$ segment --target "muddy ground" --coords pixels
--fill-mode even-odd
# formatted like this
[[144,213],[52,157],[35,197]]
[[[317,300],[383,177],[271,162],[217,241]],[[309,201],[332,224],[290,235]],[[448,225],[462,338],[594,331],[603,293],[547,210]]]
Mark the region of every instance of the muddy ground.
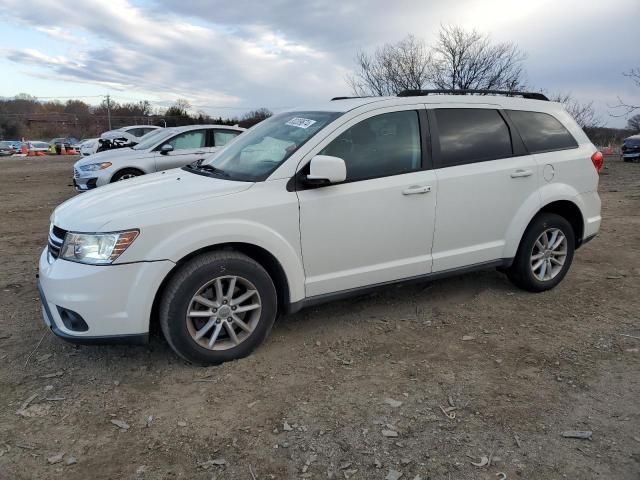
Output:
[[[385,479],[401,473],[403,479],[640,479],[640,166],[609,157],[600,183],[604,220],[600,236],[578,251],[572,270],[557,289],[539,295],[516,290],[500,272],[486,271],[432,283],[391,288],[380,293],[311,309],[278,321],[269,340],[249,358],[219,367],[197,368],[180,361],[157,333],[148,346],[76,347],[55,338],[43,325],[35,282],[37,258],[46,241],[49,214],[55,206],[75,193],[69,185],[73,158],[0,159],[0,479],[281,479],[288,478]],[[565,430],[592,430],[592,440],[563,438]],[[475,466],[486,455],[491,465]]]

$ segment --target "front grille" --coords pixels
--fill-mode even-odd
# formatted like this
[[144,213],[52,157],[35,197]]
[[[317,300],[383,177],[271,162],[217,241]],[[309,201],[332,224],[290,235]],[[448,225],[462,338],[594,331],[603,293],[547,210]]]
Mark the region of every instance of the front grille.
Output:
[[60,251],[66,235],[67,231],[53,225],[51,225],[48,238],[48,251],[51,256],[55,259],[59,258]]

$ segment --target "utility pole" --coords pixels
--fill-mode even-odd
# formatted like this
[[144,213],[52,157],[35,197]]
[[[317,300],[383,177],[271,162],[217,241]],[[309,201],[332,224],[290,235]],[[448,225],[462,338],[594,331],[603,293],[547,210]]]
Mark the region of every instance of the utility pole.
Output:
[[108,93],[106,96],[106,103],[108,119],[108,129],[112,131],[111,120],[110,101],[110,96]]

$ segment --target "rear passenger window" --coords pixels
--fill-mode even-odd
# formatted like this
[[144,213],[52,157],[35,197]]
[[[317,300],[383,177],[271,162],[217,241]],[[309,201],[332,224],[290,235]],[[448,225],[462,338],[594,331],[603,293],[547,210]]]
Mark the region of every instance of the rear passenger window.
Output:
[[503,158],[511,156],[513,152],[509,128],[497,110],[483,109],[435,109],[434,113],[436,118],[440,149],[440,167],[444,167]]
[[214,144],[217,148],[223,146],[238,135],[240,132],[229,130],[214,130]]
[[577,142],[565,127],[554,117],[546,113],[509,110],[508,115],[518,130],[529,153],[537,153],[549,151],[575,148],[578,146]]
[[345,131],[319,153],[341,158],[345,161],[347,172],[347,181],[354,181],[395,175],[415,171],[421,169],[421,142],[418,111],[402,111],[378,115],[364,120]]

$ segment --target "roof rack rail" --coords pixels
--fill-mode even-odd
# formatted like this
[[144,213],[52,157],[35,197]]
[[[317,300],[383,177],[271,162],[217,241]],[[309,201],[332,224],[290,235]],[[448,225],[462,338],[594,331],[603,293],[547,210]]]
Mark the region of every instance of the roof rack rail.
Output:
[[341,100],[354,99],[367,98],[371,98],[375,96],[369,95],[366,96],[339,96],[331,98],[331,101]]
[[535,92],[512,91],[473,89],[435,89],[433,90],[404,90],[397,94],[398,97],[402,97],[421,96],[442,94],[453,95],[492,95],[515,96],[521,97],[527,99],[531,99],[545,101],[550,101],[544,94]]

